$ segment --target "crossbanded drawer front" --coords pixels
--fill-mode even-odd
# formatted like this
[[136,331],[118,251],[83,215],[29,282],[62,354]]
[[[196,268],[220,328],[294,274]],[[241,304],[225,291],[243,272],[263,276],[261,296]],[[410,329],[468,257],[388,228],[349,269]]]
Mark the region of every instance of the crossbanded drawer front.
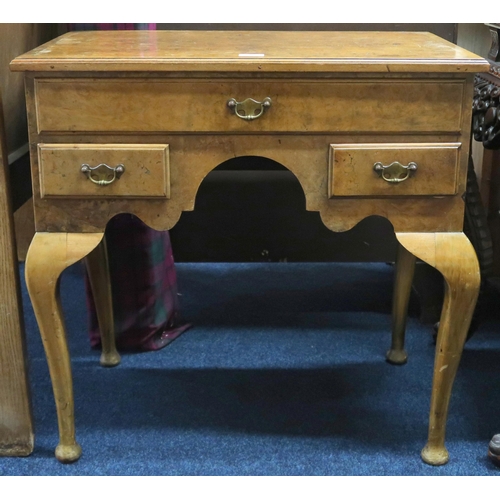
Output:
[[330,149],[328,173],[328,198],[361,196],[368,197],[427,196],[444,196],[457,194],[457,181],[459,166],[460,143],[437,143],[399,144],[331,144]]
[[38,153],[41,198],[112,198],[117,197],[140,198],[170,198],[169,148],[167,144],[107,144],[103,145],[89,144],[38,144]]
[[[35,83],[35,96],[38,133],[64,132],[93,133],[153,133],[157,132],[186,133],[260,133],[264,132],[317,133],[439,133],[457,133],[461,131],[464,81],[443,81],[425,80],[416,82],[394,79],[367,81],[303,81],[293,82],[270,80],[229,80],[183,81],[124,79],[88,79],[37,79]],[[250,120],[239,118],[229,101],[244,102],[251,99],[263,103],[268,97],[269,105],[258,119]]]

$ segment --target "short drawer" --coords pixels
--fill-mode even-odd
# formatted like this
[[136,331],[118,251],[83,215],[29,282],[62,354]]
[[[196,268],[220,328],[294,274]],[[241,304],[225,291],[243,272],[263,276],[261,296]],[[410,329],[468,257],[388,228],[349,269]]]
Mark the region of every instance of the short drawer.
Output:
[[42,198],[101,198],[118,197],[141,198],[170,198],[169,148],[167,144],[132,144],[128,145],[118,144],[38,144],[40,192]]
[[460,143],[421,143],[417,144],[331,144],[328,171],[328,194],[330,198],[363,196],[368,197],[414,196],[436,196],[455,195],[457,191],[457,179],[459,168]]
[[[38,133],[64,132],[93,133],[132,133],[136,132],[157,133],[260,133],[264,132],[293,133],[373,133],[456,133],[461,131],[464,82],[459,80],[404,80],[400,79],[296,81],[259,79],[176,81],[157,79],[82,79],[36,79],[35,84],[35,96]],[[270,98],[270,104],[258,119],[247,120],[238,117],[228,103],[232,99],[240,103],[250,99],[263,103],[266,98]]]

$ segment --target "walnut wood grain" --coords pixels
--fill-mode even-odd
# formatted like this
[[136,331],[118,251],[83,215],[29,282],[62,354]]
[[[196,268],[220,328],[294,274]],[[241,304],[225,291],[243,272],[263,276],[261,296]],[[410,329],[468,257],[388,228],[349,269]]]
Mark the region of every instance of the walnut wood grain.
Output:
[[14,232],[14,226],[10,196],[6,143],[3,116],[2,100],[0,94],[0,455],[26,456],[33,452],[34,440],[33,422],[25,353],[24,326]]
[[338,72],[374,72],[385,73],[409,71],[414,72],[476,72],[488,70],[484,59],[437,36],[428,33],[414,32],[401,33],[387,32],[316,32],[228,31],[175,31],[74,32],[64,35],[17,58],[10,64],[13,71],[181,71],[186,70],[207,71],[246,71],[259,72],[270,71],[289,72],[293,71]]
[[[110,198],[117,197],[140,198],[161,198],[168,199],[170,195],[170,176],[168,144],[162,144],[108,144],[96,146],[95,144],[42,144],[38,145],[38,159],[40,167],[40,198]],[[80,169],[85,164],[93,168],[105,163],[110,169],[121,165],[125,171],[109,185],[98,185],[91,181]],[[105,167],[103,169],[112,178],[111,170]]]
[[[457,191],[457,174],[459,170],[459,155],[460,143],[392,144],[349,144],[342,143],[330,145],[329,176],[329,198],[340,196],[381,196],[385,197],[402,196],[424,196],[455,195]],[[411,172],[406,180],[398,183],[391,183],[384,180],[374,169],[375,162],[388,166],[397,161],[406,167],[414,162],[416,170]]]
[[[391,222],[406,252],[402,259],[411,263],[413,254],[436,266],[450,283],[438,341],[439,349],[431,401],[431,428],[424,460],[437,465],[445,462],[444,430],[451,387],[476,291],[476,261],[462,232],[470,137],[474,71],[484,71],[489,66],[485,60],[427,33],[239,32],[177,31],[173,32],[72,32],[11,62],[11,69],[26,72],[26,94],[37,236],[29,251],[30,294],[45,342],[56,394],[62,446],[57,453],[59,460],[74,460],[80,455],[74,437],[72,389],[66,345],[54,286],[65,262],[65,233],[72,242],[82,237],[85,243],[73,257],[84,257],[97,244],[110,217],[123,212],[133,213],[155,230],[171,229],[183,212],[195,209],[196,194],[206,175],[223,162],[239,156],[266,156],[288,168],[296,177],[304,192],[306,210],[318,211],[324,224],[333,231],[346,231],[368,216],[383,216]],[[137,199],[128,191],[109,197],[63,198],[46,196],[46,177],[50,171],[57,189],[68,171],[63,157],[47,163],[38,157],[40,143],[60,152],[134,147],[146,151],[155,144],[169,144],[170,198]],[[398,161],[411,161],[415,153],[422,164],[420,184],[418,174],[396,196],[373,182],[373,174],[372,153],[382,152],[381,161],[389,161],[388,151],[399,155]],[[272,104],[259,118],[248,122],[237,117],[226,101],[252,98],[259,101],[270,96]],[[351,177],[348,168],[329,161],[332,143],[339,150],[346,144],[360,161]],[[402,350],[406,296],[396,306],[393,347]],[[399,288],[407,288],[410,276],[399,271]],[[43,264],[58,254],[63,264]]]
[[393,364],[400,365],[406,363],[408,355],[404,347],[408,306],[409,302],[416,261],[415,256],[406,249],[403,245],[399,244],[395,261],[395,277],[392,308],[392,340],[390,349],[386,355],[387,361]]
[[25,267],[26,282],[40,331],[46,355],[53,388],[59,426],[60,440],[55,452],[56,456],[61,462],[68,463],[77,460],[81,454],[81,448],[76,441],[75,436],[73,387],[69,353],[60,298],[59,283],[61,273],[68,267],[85,257],[98,246],[103,237],[103,233],[70,234],[66,233],[36,233],[28,251]]
[[[309,80],[295,79],[291,82],[267,78],[230,79],[213,77],[201,80],[166,78],[151,78],[52,79],[40,78],[35,80],[35,94],[38,133],[68,132],[75,133],[191,132],[202,133],[216,132],[249,134],[267,132],[312,133],[333,132],[380,133],[427,133],[460,132],[462,95],[464,91],[465,80],[439,80],[424,78],[420,81],[397,78],[386,80],[373,78],[367,81],[356,79],[343,79],[339,81]],[[241,101],[250,98],[261,101],[268,96],[273,103],[259,119],[248,121],[238,118],[227,104],[231,97]]]
[[[347,231],[369,215],[378,215],[388,218],[397,231],[459,231],[463,226],[464,203],[461,196],[465,191],[468,145],[463,143],[460,150],[456,184],[457,196],[440,197],[379,199],[369,197],[361,203],[356,198],[342,198],[328,199],[328,157],[331,143],[335,136],[289,136],[285,135],[251,136],[196,136],[162,136],[169,144],[171,193],[169,200],[109,199],[100,201],[92,199],[73,200],[61,199],[41,199],[39,192],[38,152],[35,144],[32,145],[32,156],[33,186],[37,231],[99,232],[104,229],[109,219],[117,213],[132,212],[153,228],[159,230],[170,229],[178,220],[182,212],[195,209],[197,192],[205,176],[220,164],[237,156],[262,156],[276,161],[286,167],[297,177],[305,194],[307,211],[318,211],[327,227],[335,231]],[[118,136],[86,136],[81,140],[96,142],[104,140],[116,143]],[[366,142],[367,137],[350,135],[345,138],[350,143],[357,139]],[[377,136],[377,140],[385,142],[392,139],[387,136]],[[160,136],[153,136],[152,140],[157,141]],[[139,139],[143,137],[134,137],[134,143]],[[444,168],[453,171],[454,166]],[[415,215],[409,219],[408,213]]]
[[449,455],[445,445],[445,434],[448,410],[453,384],[479,292],[480,280],[479,264],[473,246],[463,233],[441,233],[433,234],[411,233],[396,233],[397,239],[408,251],[442,273],[445,281],[445,295],[437,339],[430,412],[428,441],[422,452],[422,460],[432,465],[441,465],[448,461]]
[[98,246],[84,258],[87,270],[96,312],[101,340],[102,350],[100,360],[100,364],[105,367],[114,367],[120,363],[121,358],[116,348],[111,282],[109,271],[109,264],[107,251],[106,238],[104,237]]

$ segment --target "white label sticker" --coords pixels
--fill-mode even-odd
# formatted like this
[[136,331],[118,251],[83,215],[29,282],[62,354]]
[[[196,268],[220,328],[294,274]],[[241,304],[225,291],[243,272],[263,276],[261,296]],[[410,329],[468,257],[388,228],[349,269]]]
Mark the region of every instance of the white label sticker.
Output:
[[256,53],[243,53],[238,55],[240,56],[238,57],[262,57],[266,56],[264,54]]

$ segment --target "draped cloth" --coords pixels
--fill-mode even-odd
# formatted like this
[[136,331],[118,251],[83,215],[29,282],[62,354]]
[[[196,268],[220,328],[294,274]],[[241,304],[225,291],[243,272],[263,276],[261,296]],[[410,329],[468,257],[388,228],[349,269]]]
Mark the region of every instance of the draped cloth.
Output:
[[[152,230],[136,217],[129,214],[120,214],[111,219],[106,228],[105,235],[108,253],[111,286],[113,297],[113,311],[115,326],[116,345],[119,350],[140,351],[148,351],[161,349],[180,335],[191,326],[181,320],[177,288],[177,280],[169,233]],[[156,29],[156,24],[146,23],[137,24],[127,23],[104,23],[86,24],[67,24],[67,31]],[[88,275],[85,280],[88,311],[90,344],[94,348],[100,348],[101,343],[96,311]]]
[[[105,235],[108,253],[110,276],[113,300],[113,310],[117,348],[121,350],[147,351],[160,349],[182,334],[191,325],[181,322],[177,288],[177,281],[171,245],[168,231],[154,231],[132,214],[120,214],[112,219],[107,225]],[[86,288],[89,322],[89,331],[91,347],[100,348],[100,335],[95,306],[89,281],[86,276]]]

